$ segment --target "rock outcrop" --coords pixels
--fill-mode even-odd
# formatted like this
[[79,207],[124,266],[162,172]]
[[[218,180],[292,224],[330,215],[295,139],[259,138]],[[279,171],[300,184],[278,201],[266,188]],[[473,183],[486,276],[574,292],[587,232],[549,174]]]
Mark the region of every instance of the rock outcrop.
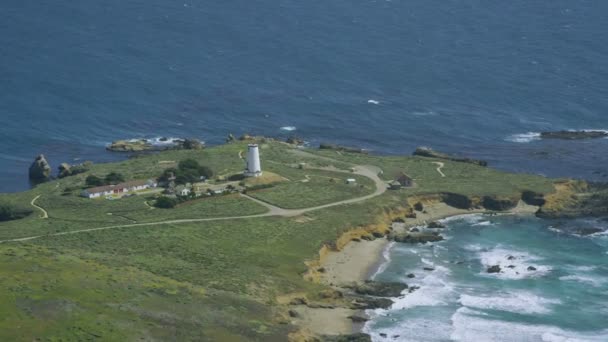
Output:
[[608,137],[608,131],[595,131],[589,130],[591,131],[567,131],[545,132],[541,132],[541,138],[546,139],[576,140],[606,138]]
[[321,336],[320,342],[371,342],[372,340],[370,335],[363,333],[353,333],[355,334],[343,335],[337,335],[333,336],[331,335],[327,335]]
[[293,136],[290,137],[286,139],[286,141],[289,144],[300,146],[304,144],[305,143],[304,140],[301,139],[297,137]]
[[526,204],[536,206],[543,206],[546,202],[543,194],[541,194],[531,191],[527,190],[522,192],[522,199]]
[[325,143],[321,143],[319,147],[319,149],[333,150],[343,152],[354,153],[367,154],[368,152],[367,150],[360,148],[354,147],[350,147],[333,144]]
[[50,180],[52,171],[51,167],[45,157],[41,154],[42,155],[37,156],[34,161],[31,165],[29,169],[29,179],[35,182],[42,182]]
[[488,266],[487,273],[500,273],[501,271],[501,267],[498,265],[494,265],[489,267]]
[[554,185],[556,191],[544,197],[546,202],[538,211],[537,216],[544,218],[572,218],[584,216],[596,216],[594,217],[608,216],[608,184],[596,184],[575,180],[568,180],[566,181],[556,182]]
[[442,236],[437,233],[433,232],[409,232],[407,233],[390,234],[388,238],[393,241],[403,243],[420,243],[424,244],[430,242],[435,242],[445,240]]
[[489,210],[498,211],[505,211],[510,210],[516,207],[519,202],[519,198],[498,197],[492,196],[484,196],[482,202],[483,207]]
[[408,288],[407,284],[395,282],[384,282],[366,281],[366,282],[359,284],[354,285],[349,287],[355,292],[360,295],[372,296],[379,297],[396,297],[400,296],[402,292]]
[[486,161],[467,158],[457,157],[452,156],[445,153],[439,152],[427,147],[418,147],[412,155],[418,156],[438,159],[442,159],[457,162],[461,162],[484,166],[484,167],[488,165]]
[[119,140],[111,143],[106,149],[113,152],[139,152],[152,151],[175,150],[185,149],[188,150],[204,149],[204,143],[197,139],[193,139],[189,138],[185,139],[177,139],[161,138],[158,140],[162,143],[153,143],[153,141],[146,139]]
[[58,174],[58,178],[63,178],[76,175],[79,174],[89,171],[90,168],[93,163],[89,161],[80,164],[72,165],[68,164],[70,163],[61,163],[58,169],[59,173]]

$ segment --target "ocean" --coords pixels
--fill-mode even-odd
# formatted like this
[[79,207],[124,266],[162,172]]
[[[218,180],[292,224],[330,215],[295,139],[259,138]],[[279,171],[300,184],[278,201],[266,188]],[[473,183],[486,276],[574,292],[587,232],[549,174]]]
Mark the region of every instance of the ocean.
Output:
[[173,1],[162,0],[46,1],[1,1],[0,46],[0,142],[0,193],[28,189],[27,168],[37,154],[45,153],[55,169],[62,162],[85,160],[100,162],[126,158],[103,150],[112,140],[145,137],[197,137],[210,145],[222,143],[228,133],[249,133],[284,138],[296,134],[314,146],[321,142],[360,146],[381,154],[409,154],[418,146],[428,146],[445,151],[488,160],[492,166],[506,170],[601,180],[608,180],[608,139],[576,142],[539,141],[534,132],[567,129],[608,129],[608,3],[604,1],[572,0],[534,1],[345,0]]
[[[53,166],[87,160],[100,162],[124,159],[128,156],[103,150],[113,140],[131,138],[192,137],[206,141],[208,145],[221,144],[229,133],[265,135],[282,139],[295,135],[306,140],[313,149],[320,141],[362,147],[379,154],[410,154],[418,145],[488,161],[492,167],[512,171],[608,182],[608,139],[576,141],[539,140],[540,131],[592,129],[608,130],[608,2],[596,0],[508,1],[486,0],[274,0],[174,1],[160,0],[54,1],[10,0],[0,2],[0,143],[0,193],[28,190],[27,168],[37,154],[44,153]],[[519,218],[493,218],[487,226],[478,227],[466,220],[450,222],[450,240],[430,247],[393,246],[385,273],[377,274],[378,279],[402,279],[406,272],[417,272],[426,260],[437,270],[414,278],[423,287],[366,326],[378,341],[385,330],[403,340],[528,341],[607,340],[606,236],[579,237],[550,230],[550,222]],[[539,272],[502,278],[483,274],[484,259],[499,258],[507,253],[516,254],[523,268],[529,263],[542,266]],[[463,260],[463,265],[450,264],[450,260]]]
[[[544,220],[526,216],[489,216],[473,214],[444,220],[448,227],[445,233],[446,241],[433,244],[415,246],[393,243],[385,252],[385,261],[375,276],[375,280],[405,282],[411,287],[418,286],[418,290],[395,299],[395,304],[388,310],[369,311],[372,320],[365,325],[364,331],[370,333],[376,341],[424,342],[447,341],[514,341],[563,342],[608,341],[608,231],[586,236],[580,235],[580,227],[608,228],[608,221],[584,219],[566,221]],[[487,273],[488,268],[495,265],[501,266],[502,273]]]

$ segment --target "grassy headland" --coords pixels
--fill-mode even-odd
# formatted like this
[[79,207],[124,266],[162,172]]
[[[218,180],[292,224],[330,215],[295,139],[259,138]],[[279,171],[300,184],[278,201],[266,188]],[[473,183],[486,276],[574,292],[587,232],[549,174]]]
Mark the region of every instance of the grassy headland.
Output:
[[[209,167],[222,179],[241,172],[244,165],[238,153],[246,150],[246,142],[237,142],[203,150],[164,151],[116,163],[94,165],[85,173],[42,184],[27,192],[0,195],[0,202],[32,209],[26,218],[0,223],[0,240],[37,237],[28,241],[0,243],[0,340],[136,340],[283,341],[299,327],[294,326],[282,299],[294,294],[315,300],[322,297],[330,287],[314,281],[306,264],[313,265],[323,247],[340,248],[345,232],[385,230],[391,220],[412,212],[414,203],[427,199],[444,200],[457,205],[475,207],[501,200],[517,202],[525,191],[541,195],[553,192],[553,181],[539,176],[507,173],[476,165],[418,157],[387,157],[330,151],[304,151],[283,143],[268,141],[260,143],[263,168],[284,179],[267,187],[248,191],[248,195],[281,209],[304,209],[368,195],[376,191],[373,179],[350,172],[355,166],[370,165],[381,170],[380,178],[389,181],[403,171],[414,179],[415,187],[389,191],[364,201],[308,211],[298,215],[258,216],[269,211],[265,205],[238,195],[216,196],[185,202],[172,209],[157,209],[150,206],[148,194],[113,201],[102,199],[93,200],[77,197],[87,176],[120,172],[128,180],[156,177],[182,160],[192,158]],[[347,178],[356,178],[356,185],[344,183]],[[443,163],[440,174],[437,162]]]

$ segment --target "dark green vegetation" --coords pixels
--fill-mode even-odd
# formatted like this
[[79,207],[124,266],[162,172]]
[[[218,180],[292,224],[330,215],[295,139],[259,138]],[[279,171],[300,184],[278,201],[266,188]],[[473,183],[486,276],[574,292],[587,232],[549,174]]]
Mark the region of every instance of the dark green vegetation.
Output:
[[165,169],[158,181],[165,182],[170,181],[171,177],[175,177],[175,184],[182,184],[199,182],[203,176],[207,180],[213,177],[215,175],[210,167],[200,165],[198,161],[190,158],[189,159],[185,159],[179,162],[177,168],[171,168]]
[[[122,174],[126,181],[156,177],[168,168],[180,169],[179,162],[190,159],[210,168],[219,177],[227,179],[244,169],[238,151],[246,151],[246,141],[203,150],[179,150],[147,155],[119,163],[92,165],[89,172],[43,184],[28,192],[0,195],[0,203],[39,211],[29,204],[37,195],[42,196],[34,203],[48,212],[48,220],[35,213],[19,220],[0,223],[0,240],[41,236],[29,241],[0,243],[0,341],[63,340],[136,340],[283,341],[292,329],[276,296],[296,292],[306,293],[313,298],[325,287],[304,280],[305,261],[315,259],[321,246],[353,228],[377,223],[378,217],[403,206],[410,195],[445,193],[463,196],[520,196],[523,191],[541,194],[552,191],[552,181],[536,176],[510,174],[470,164],[445,161],[443,178],[436,170],[435,160],[421,157],[381,157],[332,151],[302,151],[285,144],[270,142],[260,144],[263,168],[286,179],[270,188],[250,191],[250,195],[284,208],[305,208],[366,195],[374,191],[372,180],[348,172],[354,165],[375,165],[384,170],[382,177],[390,181],[393,175],[404,172],[414,178],[417,187],[387,192],[368,201],[313,211],[297,217],[263,217],[192,222],[183,220],[245,216],[264,214],[268,208],[238,195],[206,197],[177,204],[173,209],[155,209],[152,195],[135,196],[118,200],[93,200],[77,197],[87,177],[115,172]],[[59,235],[52,234],[104,227],[114,228]],[[356,178],[357,185],[345,184],[346,178]],[[318,170],[331,166],[338,170]]]
[[176,198],[172,198],[165,196],[161,196],[155,200],[154,206],[158,208],[169,209],[174,208],[179,202]]
[[110,185],[110,184],[115,185],[125,181],[125,179],[123,175],[115,172],[111,172],[103,178],[97,176],[92,174],[86,177],[85,182],[86,187],[95,187],[99,186]]
[[0,222],[5,221],[9,221],[16,220],[24,218],[28,216],[32,213],[32,210],[28,208],[8,203],[0,203]]

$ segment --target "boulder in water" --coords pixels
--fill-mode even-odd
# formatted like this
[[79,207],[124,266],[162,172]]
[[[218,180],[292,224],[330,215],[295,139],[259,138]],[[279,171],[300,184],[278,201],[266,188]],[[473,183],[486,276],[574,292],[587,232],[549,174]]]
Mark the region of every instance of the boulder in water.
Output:
[[500,273],[501,271],[501,267],[498,265],[493,265],[487,269],[487,273]]
[[29,169],[29,179],[33,181],[40,182],[48,181],[51,176],[51,167],[44,156],[44,155],[40,154],[31,165]]

